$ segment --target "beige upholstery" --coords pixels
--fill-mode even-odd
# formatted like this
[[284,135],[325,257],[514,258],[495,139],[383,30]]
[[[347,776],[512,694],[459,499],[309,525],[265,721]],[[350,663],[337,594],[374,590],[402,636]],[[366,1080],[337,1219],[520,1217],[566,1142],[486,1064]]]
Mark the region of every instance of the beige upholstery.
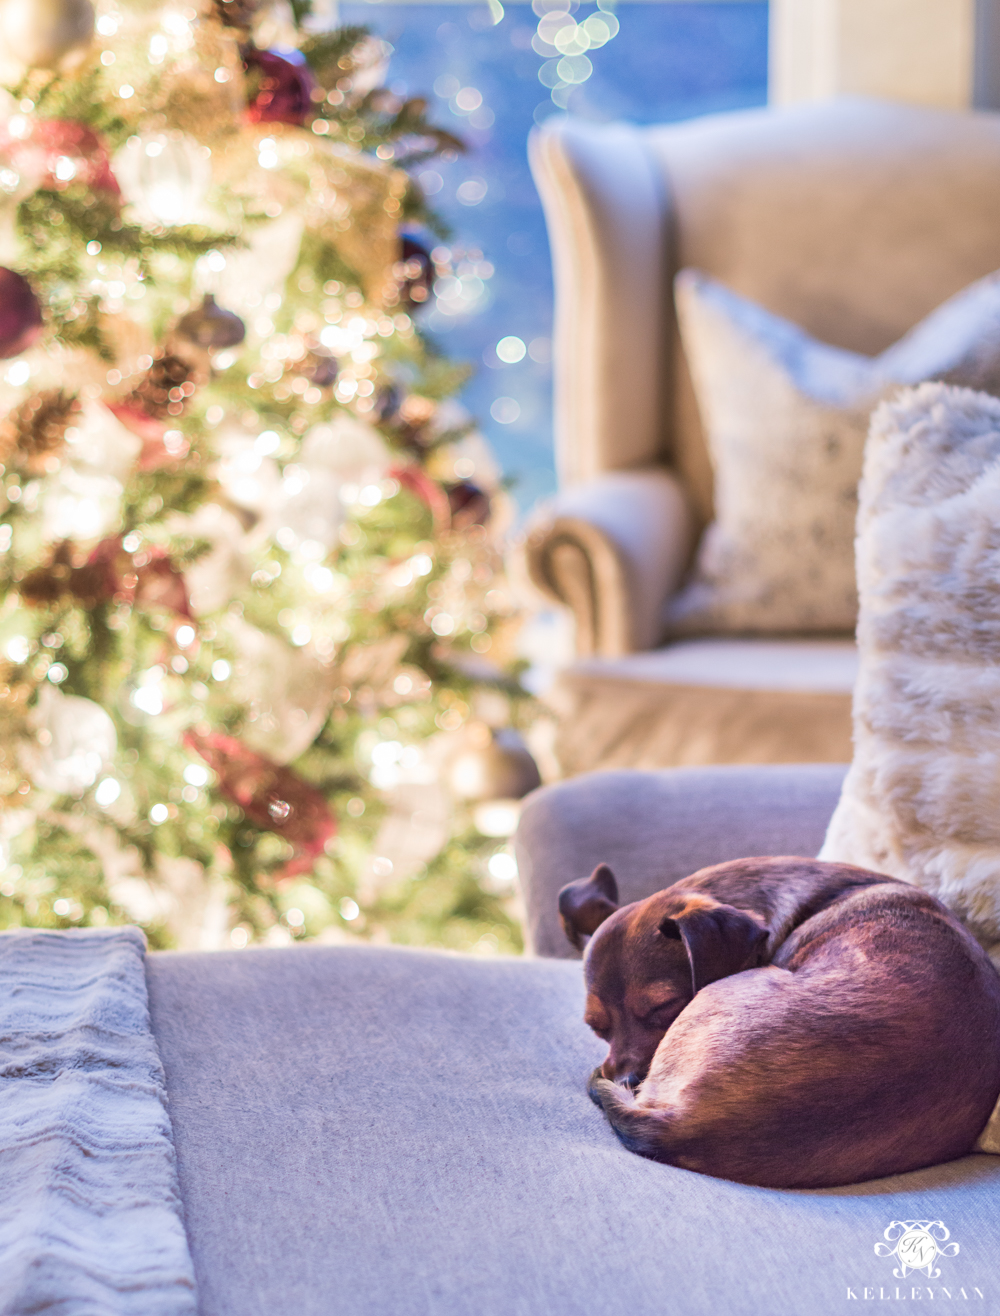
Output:
[[857,651],[852,641],[779,641],[718,639],[682,642],[659,650],[612,659],[584,659],[562,673],[549,697],[560,717],[555,752],[566,775],[600,768],[772,763],[843,762],[851,758],[851,696],[857,669]]
[[[654,647],[662,637],[662,607],[679,585],[701,526],[711,517],[713,479],[677,331],[670,288],[679,268],[695,266],[830,343],[868,353],[880,352],[946,298],[1000,264],[1000,114],[952,112],[853,98],[774,109],[751,110],[650,129],[564,120],[536,129],[529,149],[550,232],[556,284],[555,368],[556,456],[562,492],[535,517],[526,542],[527,566],[536,584],[575,613],[579,655],[615,658]],[[738,686],[704,686],[697,700],[671,678],[637,681],[636,676],[575,667],[562,680],[564,717],[582,724],[606,699],[620,707],[628,689],[632,705],[674,729],[636,743],[619,737],[614,758],[571,754],[574,770],[635,761],[629,754],[665,754],[658,762],[748,761],[747,727],[732,740],[733,708],[771,730],[760,742],[758,761],[794,761],[803,734],[784,739],[774,720],[786,684],[751,696],[763,700],[752,717]],[[784,717],[790,729],[806,717],[826,723],[805,739],[827,746],[818,758],[842,758],[849,733],[849,696],[828,691],[823,708]]]

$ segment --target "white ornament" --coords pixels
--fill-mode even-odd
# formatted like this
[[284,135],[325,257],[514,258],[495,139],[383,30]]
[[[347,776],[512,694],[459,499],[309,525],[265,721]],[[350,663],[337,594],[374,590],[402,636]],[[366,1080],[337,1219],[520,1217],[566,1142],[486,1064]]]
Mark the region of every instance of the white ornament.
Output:
[[236,651],[230,691],[235,698],[249,707],[250,719],[240,737],[249,747],[279,763],[286,763],[298,757],[313,743],[329,713],[335,681],[333,672],[321,666],[307,650],[293,647],[276,635],[268,634],[237,618],[229,617],[225,624]]
[[265,454],[271,449],[256,436],[237,426],[218,431],[217,446],[220,457],[215,473],[219,483],[225,490],[228,498],[235,505],[259,513],[273,507],[281,495],[281,474],[276,462]]
[[318,543],[329,551],[336,545],[343,518],[343,505],[340,495],[345,484],[378,484],[390,462],[390,453],[379,433],[363,421],[344,415],[327,424],[317,425],[308,431],[303,441],[297,462],[286,468],[278,500],[262,523],[262,532],[278,539],[284,548],[308,541]]
[[320,467],[333,471],[343,478],[358,482],[380,479],[391,460],[389,450],[378,431],[363,421],[344,414],[327,424],[316,425],[305,434],[298,461],[309,468]]
[[169,529],[173,536],[189,536],[196,540],[207,541],[210,546],[206,552],[185,568],[183,573],[192,612],[197,618],[224,609],[249,580],[250,570],[242,549],[244,537],[243,527],[234,515],[217,504],[203,504],[190,516],[175,515],[169,519]]
[[340,527],[343,521],[343,506],[340,500],[341,480],[335,473],[321,467],[312,470],[297,463],[282,482],[277,508],[266,523],[267,534],[278,539],[283,547],[291,548],[308,541],[320,544],[328,552],[337,544]]
[[65,461],[82,471],[92,474],[104,474],[122,483],[127,482],[142,446],[141,440],[123,425],[109,408],[98,402],[87,401],[83,403],[80,411],[66,433]]
[[97,703],[78,696],[65,695],[54,686],[43,685],[32,718],[37,740],[23,752],[24,767],[37,789],[54,793],[78,796],[95,784],[99,775],[114,759],[118,747],[115,727],[109,715]]
[[170,226],[200,222],[204,218],[201,207],[212,180],[210,152],[192,138],[179,132],[131,136],[114,158],[113,170],[126,201],[134,206],[142,222]]
[[245,247],[225,251],[225,265],[220,271],[199,264],[199,274],[205,290],[214,292],[219,302],[245,319],[252,328],[264,298],[273,292],[280,292],[298,261],[304,227],[303,216],[294,210],[288,210],[277,219],[251,227],[245,236],[247,243]]
[[40,498],[42,539],[47,543],[68,539],[83,541],[100,538],[118,527],[123,486],[141,450],[141,441],[121,424],[108,408],[98,402],[86,402],[66,435],[66,445],[59,471],[43,480]]
[[92,38],[95,16],[91,0],[3,0],[0,4],[0,44],[3,66],[12,64],[29,67],[55,68],[64,62],[71,63],[74,57],[81,58]]

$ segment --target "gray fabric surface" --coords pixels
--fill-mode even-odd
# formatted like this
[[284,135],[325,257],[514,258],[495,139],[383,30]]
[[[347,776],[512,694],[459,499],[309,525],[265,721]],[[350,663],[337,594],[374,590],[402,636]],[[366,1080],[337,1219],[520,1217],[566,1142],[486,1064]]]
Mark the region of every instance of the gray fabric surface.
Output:
[[193,1316],[196,1310],[193,1270],[183,1225],[163,1073],[150,1028],[143,963],[145,940],[138,928],[4,933],[0,938],[0,1313],[9,1316],[46,1312],[67,1316]]
[[846,767],[829,764],[722,766],[645,771],[623,770],[590,774],[538,790],[525,804],[515,842],[525,906],[528,946],[538,956],[575,957],[560,927],[556,905],[558,890],[568,882],[589,874],[599,861],[609,863],[617,876],[623,904],[644,897],[703,867],[741,857],[772,854],[816,855],[838,799]]
[[[826,1316],[878,1297],[967,1295],[975,1311],[1000,1312],[1000,1163],[984,1156],[862,1187],[806,1194],[753,1189],[645,1161],[621,1148],[584,1090],[586,1076],[604,1049],[581,1023],[580,966],[540,961],[486,961],[442,954],[371,948],[298,948],[201,955],[152,954],[146,961],[154,1026],[167,1075],[186,1213],[204,1316],[779,1316]],[[873,1250],[892,1220],[941,1219],[960,1248],[958,1256],[938,1258],[939,1276],[893,1277],[896,1261]]]

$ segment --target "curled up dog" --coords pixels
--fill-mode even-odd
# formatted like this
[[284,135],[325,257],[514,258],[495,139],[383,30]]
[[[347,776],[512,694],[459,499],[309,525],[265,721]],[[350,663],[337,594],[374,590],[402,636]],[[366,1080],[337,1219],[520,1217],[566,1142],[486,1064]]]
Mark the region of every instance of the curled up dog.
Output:
[[744,859],[702,870],[645,900],[619,907],[616,880],[606,864],[559,892],[560,914],[568,937],[578,948],[590,937],[585,956],[586,1021],[611,1047],[605,1063],[591,1076],[590,1091],[625,1146],[643,1156],[716,1176],[763,1186],[813,1188],[859,1182],[954,1159],[971,1152],[1000,1094],[1000,978],[982,948],[939,901],[909,884],[847,865],[784,857]]

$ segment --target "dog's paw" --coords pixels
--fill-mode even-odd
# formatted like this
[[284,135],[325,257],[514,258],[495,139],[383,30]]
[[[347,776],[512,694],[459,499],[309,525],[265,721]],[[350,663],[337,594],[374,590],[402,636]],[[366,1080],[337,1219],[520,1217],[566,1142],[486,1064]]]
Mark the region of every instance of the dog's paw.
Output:
[[602,1089],[609,1085],[609,1080],[605,1079],[603,1075],[601,1066],[597,1066],[592,1072],[588,1079],[588,1084],[587,1088],[589,1097],[599,1108],[603,1109],[603,1103],[601,1095]]

